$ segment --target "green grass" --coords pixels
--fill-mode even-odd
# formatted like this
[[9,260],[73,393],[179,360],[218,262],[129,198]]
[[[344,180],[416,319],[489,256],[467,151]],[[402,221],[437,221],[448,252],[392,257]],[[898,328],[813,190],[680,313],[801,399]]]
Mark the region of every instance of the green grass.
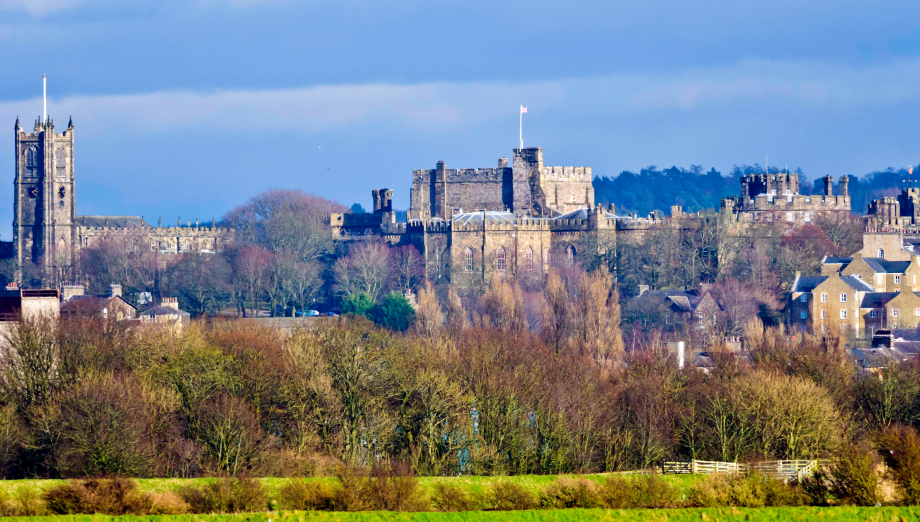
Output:
[[379,512],[357,513],[289,512],[226,515],[186,515],[178,516],[112,517],[100,515],[79,515],[52,517],[17,517],[9,520],[57,520],[73,522],[99,522],[115,519],[124,520],[165,520],[170,522],[193,521],[235,522],[240,521],[292,521],[301,520],[321,522],[384,522],[390,521],[427,522],[482,521],[487,522],[510,521],[605,521],[671,522],[696,521],[860,521],[896,522],[920,519],[920,506],[867,508],[847,507],[820,508],[812,507],[786,508],[765,508],[753,509],[731,508],[653,510],[547,510],[504,512],[430,513],[399,513]]

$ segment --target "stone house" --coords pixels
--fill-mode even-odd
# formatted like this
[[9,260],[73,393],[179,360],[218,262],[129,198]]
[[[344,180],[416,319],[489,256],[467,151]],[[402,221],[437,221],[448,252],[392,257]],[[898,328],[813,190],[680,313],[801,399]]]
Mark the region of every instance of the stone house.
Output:
[[121,321],[135,319],[137,312],[137,308],[122,297],[121,285],[112,284],[110,295],[82,295],[82,287],[68,287],[69,294],[61,305],[61,315],[65,317],[76,317],[81,316],[86,317],[95,316],[107,320]]
[[792,323],[801,329],[815,332],[840,331],[862,332],[865,328],[864,319],[860,314],[860,306],[866,294],[873,293],[873,288],[859,278],[852,276],[843,276],[835,272],[827,276],[802,276],[798,272],[792,286],[790,311]]
[[160,305],[149,308],[139,314],[142,323],[149,323],[174,327],[179,330],[185,327],[190,321],[190,314],[180,309],[178,303],[178,299],[174,297],[167,297],[162,299]]

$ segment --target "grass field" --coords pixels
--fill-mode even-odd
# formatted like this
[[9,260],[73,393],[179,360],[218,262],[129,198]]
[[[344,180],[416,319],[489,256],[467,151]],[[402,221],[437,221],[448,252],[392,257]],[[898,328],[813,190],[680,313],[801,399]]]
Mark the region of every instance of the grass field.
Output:
[[862,521],[895,522],[920,520],[920,507],[886,507],[872,508],[838,507],[828,508],[800,507],[796,508],[765,508],[753,509],[731,508],[654,510],[546,510],[502,512],[430,513],[400,513],[378,512],[355,513],[303,512],[283,512],[225,515],[193,515],[146,517],[112,517],[100,515],[79,515],[48,517],[18,517],[9,520],[58,520],[72,522],[119,520],[165,520],[170,522],[193,521],[235,522],[240,521],[292,521],[301,520],[321,522],[382,522],[395,521],[418,522],[440,522],[479,521],[488,522],[509,521],[513,522],[548,521],[627,521],[650,522],[719,521]]

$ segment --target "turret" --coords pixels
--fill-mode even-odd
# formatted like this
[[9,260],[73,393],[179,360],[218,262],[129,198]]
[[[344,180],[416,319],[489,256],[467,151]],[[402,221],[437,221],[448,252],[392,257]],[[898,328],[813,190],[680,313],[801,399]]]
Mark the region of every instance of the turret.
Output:
[[849,196],[848,190],[848,186],[849,176],[845,175],[841,177],[839,182],[840,190],[840,195],[845,197]]
[[824,184],[824,189],[823,196],[829,196],[833,195],[833,177],[829,175],[822,177]]

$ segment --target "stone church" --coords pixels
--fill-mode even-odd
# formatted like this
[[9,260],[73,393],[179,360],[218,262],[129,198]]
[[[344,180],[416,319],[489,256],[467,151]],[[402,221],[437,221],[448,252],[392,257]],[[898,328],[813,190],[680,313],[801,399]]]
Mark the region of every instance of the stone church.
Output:
[[28,266],[39,267],[46,278],[55,281],[65,280],[78,258],[80,249],[92,246],[105,239],[117,239],[128,249],[144,248],[163,253],[206,252],[219,251],[224,243],[232,241],[234,230],[214,226],[200,226],[197,222],[173,227],[151,226],[139,216],[76,216],[76,193],[74,151],[75,130],[72,118],[63,133],[57,133],[50,117],[44,120],[36,119],[32,132],[25,131],[17,117],[14,130],[15,161],[13,241],[0,245],[0,251],[14,258],[18,270]]

